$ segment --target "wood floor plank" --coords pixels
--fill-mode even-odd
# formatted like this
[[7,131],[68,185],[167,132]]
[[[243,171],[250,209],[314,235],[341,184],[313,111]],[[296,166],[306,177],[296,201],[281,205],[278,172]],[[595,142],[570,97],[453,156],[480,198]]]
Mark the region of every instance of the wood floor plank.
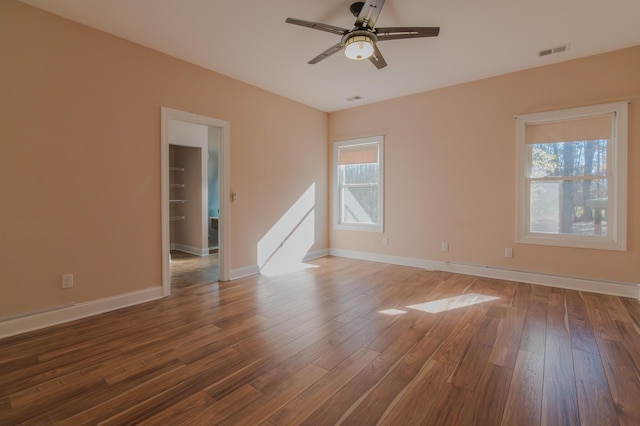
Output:
[[612,398],[601,361],[599,356],[586,352],[574,350],[573,353],[577,390],[578,404],[581,424],[608,425],[618,425],[615,405]]
[[566,338],[549,334],[546,341],[542,406],[542,425],[580,425],[577,400],[572,350],[570,340]]
[[527,351],[544,355],[545,347],[545,340],[547,335],[546,328],[547,308],[546,304],[539,302],[532,302],[528,310],[525,322],[525,327],[521,336],[520,349]]
[[15,395],[11,395],[9,399],[12,410],[0,412],[0,424],[15,424],[20,423],[20,419],[27,419],[35,424],[40,423],[47,419],[52,411],[58,408],[63,401],[71,399],[86,392],[93,391],[104,391],[107,387],[106,383],[99,377],[94,377],[84,380],[78,380],[71,384],[67,384],[63,382],[51,382],[31,388],[29,392],[21,392]]
[[138,425],[145,425],[168,424],[172,423],[177,424],[185,424],[203,417],[202,414],[206,407],[213,405],[216,401],[203,392],[197,392],[188,397],[182,399],[173,405],[157,414],[139,422]]
[[480,325],[479,329],[472,337],[466,349],[460,355],[458,363],[449,382],[457,386],[474,392],[483,372],[488,368],[486,366],[496,338],[500,320],[493,317],[485,316]]
[[365,348],[362,348],[346,359],[320,379],[281,408],[268,419],[272,424],[298,424],[300,423],[350,380],[363,368],[375,359],[380,354]]
[[[265,394],[258,391],[250,385],[244,385],[212,404],[207,406],[204,410],[196,415],[194,420],[182,424],[206,424],[222,422],[239,412],[245,409],[247,405],[251,404],[256,400]],[[166,424],[181,424],[179,423],[174,423],[174,419],[168,415]],[[152,422],[151,425],[163,424],[156,422]]]
[[593,323],[596,337],[614,340],[622,340],[619,331],[610,315],[606,304],[602,297],[590,294],[584,296],[585,302],[591,319]]
[[465,408],[468,407],[472,398],[472,392],[455,386],[451,384],[446,384],[443,388],[442,392],[433,396],[435,400],[433,405],[421,424],[427,425],[460,425],[464,424]]
[[[485,311],[474,306],[464,312],[461,318],[457,318],[456,327],[449,332],[447,336],[441,336],[436,333],[430,335],[439,340],[443,340],[443,344],[434,355],[434,359],[440,362],[453,365],[457,365],[463,353],[467,350],[469,342],[473,336],[479,329],[481,321],[485,314]],[[447,314],[459,314],[453,311]]]
[[640,327],[640,299],[626,298],[620,298],[620,301],[624,306],[628,314],[632,318],[636,325]]
[[363,424],[405,425],[424,424],[536,425],[541,424],[640,425],[640,304],[639,300],[444,272],[340,258],[328,257],[312,261],[317,267],[278,276],[256,275],[229,282],[204,284],[179,289],[166,298],[0,340],[0,424],[178,424],[182,425],[223,424],[306,425]]
[[527,310],[531,303],[532,284],[519,283],[515,290],[514,296],[511,305],[514,308],[523,309]]
[[357,405],[343,421],[347,424],[356,423],[373,424],[382,417],[386,410],[395,399],[396,395],[411,383],[426,364],[436,350],[443,342],[426,336],[413,347],[407,353],[370,392],[364,395]]
[[519,349],[522,334],[524,330],[525,320],[527,311],[519,308],[509,307],[504,317],[500,323],[496,339],[489,357],[489,362],[505,367],[512,368],[515,364]]
[[550,302],[548,305],[547,316],[547,333],[554,334],[563,337],[570,337],[569,314],[567,309],[566,300],[563,293],[551,293]]
[[621,298],[613,296],[607,295],[599,295],[598,297],[602,298],[607,308],[607,310],[610,315],[612,320],[631,324],[634,322],[632,317],[622,301]]
[[567,291],[566,298],[572,346],[575,349],[593,353],[598,353],[595,329],[592,321],[592,317],[589,313],[587,304],[585,302],[582,292],[572,291]]
[[[422,424],[423,420],[428,413],[435,402],[434,396],[440,394],[447,385],[447,381],[453,371],[453,366],[435,361],[431,359],[407,386],[405,390],[396,395],[396,399],[387,407],[381,418],[381,424],[386,426]],[[425,398],[425,395],[430,395],[430,398]]]
[[296,372],[303,367],[313,362],[323,355],[331,350],[369,323],[367,320],[357,318],[346,324],[324,337],[308,345],[280,363],[267,369],[264,373],[250,382],[253,387],[263,392],[268,392],[282,381]]
[[[141,382],[137,381],[113,386],[109,392],[105,392],[106,398],[101,395],[91,407],[81,412],[71,415],[62,423],[71,425],[78,424],[95,424],[125,413],[131,417],[143,411],[147,406],[152,407],[147,413],[147,417],[154,415],[161,410],[173,405],[175,397],[184,397],[201,390],[209,383],[225,376],[225,370],[230,368],[239,362],[233,351],[228,348],[210,356],[181,367],[177,372],[163,374]],[[139,417],[138,422],[144,419]]]
[[485,367],[482,371],[480,378],[469,403],[464,410],[464,415],[461,424],[488,425],[499,425],[502,417],[508,396],[513,370],[508,368],[489,363],[485,363]]
[[2,386],[0,386],[0,397],[8,396],[66,375],[107,361],[121,357],[121,353],[117,350],[111,350],[86,357],[64,365],[60,365],[58,361],[41,363],[22,369],[16,369],[2,376]]
[[372,362],[364,368],[346,384],[334,394],[323,404],[307,417],[302,424],[309,425],[334,425],[346,414],[353,410],[357,405],[357,401],[367,392],[372,389],[415,344],[415,343],[401,339],[399,339],[383,352]]
[[310,333],[292,341],[284,346],[271,347],[263,353],[254,355],[248,358],[246,363],[235,371],[230,373],[223,379],[208,387],[205,391],[214,398],[219,399],[232,392],[247,383],[258,384],[261,379],[265,377],[265,372],[274,371],[278,374],[268,376],[269,380],[261,383],[259,390],[266,391],[267,387],[278,383],[293,371],[297,371],[297,364],[307,365],[315,359],[328,351],[331,347],[331,336],[337,335],[345,337],[354,332],[352,326],[357,329],[362,326],[356,321],[346,325],[336,321],[329,321]]
[[518,353],[515,366],[501,423],[503,426],[520,425],[539,425],[541,418],[541,411],[543,387],[544,356],[534,353],[521,350]]
[[375,351],[380,352],[400,336],[407,332],[415,322],[417,318],[411,313],[395,316],[389,326],[376,337],[364,345],[369,349]]
[[223,424],[234,425],[245,425],[250,426],[258,424],[266,419],[320,379],[327,374],[328,370],[312,364],[309,365],[277,387],[274,391],[260,397],[250,404],[243,410],[226,420]]
[[629,354],[625,346],[620,342],[614,340],[602,339],[598,339],[598,346],[600,349],[600,355],[611,393],[617,411],[620,424],[631,425],[636,425],[640,424],[640,391],[640,372],[636,367],[632,358]]
[[314,363],[327,369],[331,369],[341,362],[353,353],[385,331],[393,321],[393,318],[383,316],[374,321],[370,321],[367,325],[356,332],[348,339],[339,344],[329,352],[314,361]]
[[634,361],[636,369],[640,375],[640,340],[636,339],[639,334],[640,336],[640,326],[636,326],[634,323],[620,322],[616,321],[616,325],[619,331],[621,338],[621,340],[627,351]]

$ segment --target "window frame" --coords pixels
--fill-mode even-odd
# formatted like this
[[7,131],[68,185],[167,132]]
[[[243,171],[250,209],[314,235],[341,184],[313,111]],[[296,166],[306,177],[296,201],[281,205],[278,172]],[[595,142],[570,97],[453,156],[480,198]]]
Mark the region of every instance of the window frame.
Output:
[[[516,116],[517,135],[516,200],[516,242],[521,243],[581,248],[626,251],[627,203],[627,156],[628,134],[628,101],[623,101],[589,106],[533,113]],[[612,136],[607,145],[607,176],[609,188],[607,215],[607,236],[530,232],[530,191],[532,179],[528,174],[531,169],[531,151],[526,142],[526,125],[560,122],[599,116],[613,113]]]
[[[332,190],[333,212],[333,218],[332,223],[334,229],[339,230],[374,232],[384,233],[384,135],[370,137],[346,140],[333,142],[333,154],[332,173],[333,185]],[[374,143],[378,148],[378,177],[379,181],[378,188],[378,222],[374,224],[342,223],[341,218],[342,205],[340,181],[339,152],[340,148],[352,147],[360,145],[373,145]]]

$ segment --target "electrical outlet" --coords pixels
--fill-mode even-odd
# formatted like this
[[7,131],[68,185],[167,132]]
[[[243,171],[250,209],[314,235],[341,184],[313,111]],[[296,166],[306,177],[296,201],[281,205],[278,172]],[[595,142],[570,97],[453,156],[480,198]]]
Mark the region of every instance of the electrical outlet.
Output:
[[61,284],[63,289],[72,288],[74,284],[73,282],[74,278],[73,274],[66,274],[62,275],[62,284]]
[[388,246],[389,244],[389,238],[385,236],[384,236],[382,240],[383,244],[383,245]]
[[505,253],[504,251],[505,257],[506,258],[512,258],[513,256],[513,248],[505,248]]
[[441,251],[444,252],[448,252],[449,250],[449,243],[447,242],[442,242],[441,245]]

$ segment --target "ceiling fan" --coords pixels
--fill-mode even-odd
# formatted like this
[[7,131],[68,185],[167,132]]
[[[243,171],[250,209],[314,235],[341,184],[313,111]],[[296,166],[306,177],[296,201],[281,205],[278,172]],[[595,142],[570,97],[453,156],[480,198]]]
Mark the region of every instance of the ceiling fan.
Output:
[[384,0],[365,0],[367,1],[353,3],[350,7],[350,11],[356,18],[354,26],[351,30],[331,25],[292,18],[287,18],[285,22],[339,35],[342,37],[340,41],[308,62],[310,64],[314,64],[328,57],[345,48],[345,54],[348,58],[356,60],[368,59],[379,69],[386,67],[386,62],[377,46],[378,41],[423,37],[434,37],[439,35],[440,27],[399,27],[375,28],[375,24],[384,4]]

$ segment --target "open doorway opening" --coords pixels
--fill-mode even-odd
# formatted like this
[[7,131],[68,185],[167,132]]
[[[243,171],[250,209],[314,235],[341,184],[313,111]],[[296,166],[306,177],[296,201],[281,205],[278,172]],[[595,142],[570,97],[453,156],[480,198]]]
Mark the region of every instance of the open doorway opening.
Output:
[[170,294],[171,290],[197,284],[228,279],[228,257],[225,252],[228,245],[228,219],[226,200],[219,194],[228,192],[229,136],[229,126],[227,122],[162,107],[162,206],[163,292],[165,296]]
[[219,267],[218,223],[219,219],[218,194],[217,136],[219,129],[202,125],[169,120],[169,140],[176,143],[169,146],[169,171],[170,247],[170,278],[172,290],[199,284],[218,281]]

